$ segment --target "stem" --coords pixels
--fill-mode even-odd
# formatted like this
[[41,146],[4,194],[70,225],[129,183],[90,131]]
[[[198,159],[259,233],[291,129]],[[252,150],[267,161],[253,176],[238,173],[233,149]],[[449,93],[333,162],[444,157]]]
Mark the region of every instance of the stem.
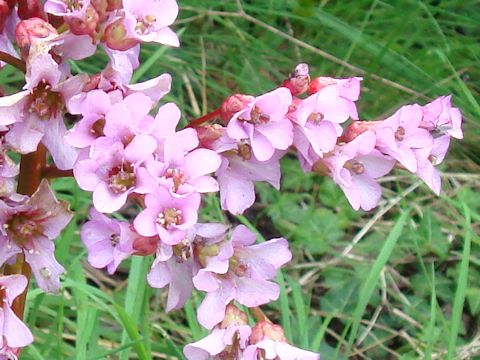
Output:
[[190,122],[187,126],[187,127],[192,128],[196,128],[200,125],[206,122],[215,118],[216,117],[220,116],[220,109],[217,109],[205,115]]
[[6,62],[7,63],[11,65],[25,73],[26,71],[26,65],[24,61],[13,56],[5,52],[0,51],[0,61]]
[[49,166],[47,165],[44,169],[43,167],[42,176],[44,178],[50,179],[54,178],[69,177],[73,177],[73,170],[63,170],[59,169],[55,166]]
[[265,314],[261,309],[260,307],[252,307],[254,308],[250,308],[250,311],[253,316],[257,322],[260,322],[265,321],[271,323],[271,321]]
[[[17,191],[18,193],[31,196],[36,191],[42,179],[42,170],[45,166],[46,162],[46,148],[41,144],[40,144],[35,152],[21,156],[20,165],[20,170]],[[22,254],[17,256],[16,262],[14,264],[5,266],[4,275],[17,274],[23,274],[29,282],[31,271],[30,266],[25,261],[24,255]],[[26,297],[28,290],[28,284],[25,291],[15,299],[12,305],[12,309],[17,316],[21,319],[23,318]]]

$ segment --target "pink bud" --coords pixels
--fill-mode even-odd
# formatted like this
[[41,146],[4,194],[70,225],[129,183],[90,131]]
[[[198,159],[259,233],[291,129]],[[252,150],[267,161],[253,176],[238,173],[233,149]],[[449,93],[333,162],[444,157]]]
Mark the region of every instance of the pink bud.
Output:
[[99,21],[99,16],[97,12],[93,6],[89,5],[86,9],[85,13],[83,18],[77,17],[65,18],[71,32],[76,35],[91,35],[95,30]]
[[249,95],[240,94],[236,94],[228,97],[222,104],[220,110],[220,116],[227,124],[234,114],[244,109],[246,105],[254,99],[254,97]]
[[360,135],[368,130],[372,130],[375,125],[375,122],[359,121],[353,121],[347,128],[343,136],[342,135],[342,140],[345,142],[350,142]]
[[18,16],[23,20],[29,19],[34,17],[38,18],[47,19],[46,15],[43,9],[43,3],[39,0],[18,0]]
[[153,254],[155,254],[157,247],[159,239],[158,236],[154,236],[156,237],[139,237],[134,240],[133,244],[133,248],[135,252],[134,254],[136,255],[143,256],[147,256]]
[[266,339],[269,339],[274,341],[283,342],[287,342],[285,337],[284,332],[281,326],[271,323],[267,321],[261,321],[254,326],[251,333],[250,338],[250,342],[254,344],[258,343]]
[[317,77],[311,81],[308,87],[308,92],[310,95],[316,93],[325,87],[334,84],[338,83],[337,82],[336,80],[330,77]]
[[104,40],[109,48],[114,50],[125,51],[133,47],[138,44],[138,40],[131,38],[127,38],[127,31],[123,22],[123,19],[118,19],[112,23],[107,26],[104,33]]
[[310,83],[309,68],[307,64],[301,63],[296,66],[296,67],[289,76],[289,78],[283,81],[282,86],[288,88],[292,95],[298,95],[302,94],[306,92],[308,88]]
[[16,40],[21,52],[23,58],[27,58],[28,54],[31,44],[40,39],[45,38],[51,35],[57,34],[56,29],[43,19],[34,17],[29,19],[20,21],[17,25],[15,30],[15,34]]

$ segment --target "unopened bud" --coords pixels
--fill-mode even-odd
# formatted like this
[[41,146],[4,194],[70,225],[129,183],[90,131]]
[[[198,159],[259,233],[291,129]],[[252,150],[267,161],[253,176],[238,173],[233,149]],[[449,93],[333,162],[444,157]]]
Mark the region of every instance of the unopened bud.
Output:
[[224,122],[228,123],[234,114],[244,109],[244,108],[255,98],[249,95],[240,94],[236,94],[228,97],[222,104],[220,110],[220,115]]
[[327,86],[332,85],[337,83],[336,79],[329,77],[317,77],[311,81],[308,87],[308,94],[314,94],[318,92],[322,89]]
[[56,35],[57,33],[56,29],[51,25],[43,19],[34,17],[29,19],[20,21],[17,25],[15,31],[16,40],[21,52],[23,58],[27,58],[29,52],[30,46],[34,43],[39,39],[47,38],[52,35]]
[[295,69],[290,73],[289,78],[283,81],[282,86],[288,88],[293,96],[302,94],[306,92],[308,88],[310,83],[309,68],[307,64],[302,63],[297,65]]
[[89,5],[86,9],[84,15],[83,13],[83,18],[77,17],[70,17],[65,19],[67,23],[71,32],[76,35],[91,35],[95,30],[99,21],[99,16],[97,12],[93,6]]
[[156,251],[159,239],[158,237],[139,237],[134,240],[133,244],[133,248],[135,252],[135,255],[143,256],[147,256],[155,253]]
[[254,326],[251,333],[250,338],[250,343],[255,344],[267,339],[279,342],[287,342],[285,337],[284,332],[281,326],[271,323],[267,321],[261,321]]
[[225,313],[225,317],[221,324],[220,325],[221,328],[226,328],[230,326],[235,326],[244,325],[248,324],[248,318],[246,314],[231,303],[227,305]]
[[369,130],[372,130],[376,123],[372,122],[362,121],[353,121],[347,128],[342,138],[343,142],[350,142],[360,135]]
[[125,51],[135,46],[138,42],[138,40],[131,38],[127,38],[127,31],[124,24],[123,19],[118,19],[112,23],[107,26],[104,33],[104,40],[109,48],[114,50]]
[[24,20],[32,18],[38,18],[47,19],[46,15],[43,9],[43,3],[39,0],[18,0],[18,15],[20,19]]
[[220,138],[224,132],[225,128],[218,124],[210,124],[196,128],[197,134],[201,147],[211,149],[214,142]]

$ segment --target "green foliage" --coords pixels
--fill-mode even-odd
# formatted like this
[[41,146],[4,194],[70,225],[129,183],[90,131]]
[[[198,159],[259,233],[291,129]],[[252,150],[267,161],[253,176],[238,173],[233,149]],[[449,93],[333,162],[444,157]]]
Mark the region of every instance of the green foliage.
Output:
[[[275,88],[299,61],[310,63],[312,74],[336,76],[365,76],[359,108],[362,119],[375,119],[390,114],[401,105],[414,102],[424,103],[437,96],[452,93],[454,102],[465,116],[465,140],[453,142],[454,149],[443,166],[445,172],[443,197],[436,198],[423,186],[406,195],[389,211],[382,211],[384,204],[372,213],[356,213],[349,206],[342,193],[330,180],[302,172],[293,156],[282,162],[282,193],[262,183],[257,188],[259,202],[242,217],[230,218],[234,223],[242,222],[255,229],[265,237],[284,236],[291,241],[295,259],[277,278],[281,286],[281,299],[264,309],[270,318],[284,325],[288,339],[300,347],[321,352],[323,359],[361,359],[474,358],[480,320],[480,240],[479,236],[480,210],[479,142],[480,40],[478,30],[480,6],[476,0],[431,1],[403,0],[388,1],[268,0],[241,1],[179,0],[182,9],[176,30],[180,31],[182,46],[178,49],[147,45],[142,47],[142,64],[134,78],[141,81],[169,71],[174,79],[172,91],[164,100],[175,101],[183,110],[184,122],[218,107],[224,97],[234,92],[257,94]],[[69,201],[76,213],[74,220],[57,241],[57,258],[67,269],[60,296],[46,295],[33,289],[28,296],[27,320],[37,340],[22,353],[24,359],[126,359],[181,358],[182,345],[206,335],[195,321],[195,310],[201,299],[196,293],[184,310],[166,314],[164,308],[166,292],[146,287],[145,275],[149,268],[149,258],[128,261],[113,278],[87,264],[85,251],[78,237],[79,225],[86,219],[90,195],[77,189],[72,179],[58,179],[53,184],[61,197]],[[417,180],[399,171],[382,184],[388,201]],[[210,195],[204,202],[203,221],[220,221],[228,218],[220,213],[217,199]],[[20,74],[8,66],[0,72],[0,82],[8,92],[14,92],[22,78]],[[75,63],[74,71],[95,73],[106,64],[106,56],[101,54],[92,59]],[[402,209],[410,208],[409,216],[399,215]],[[247,15],[239,16],[238,2]]]

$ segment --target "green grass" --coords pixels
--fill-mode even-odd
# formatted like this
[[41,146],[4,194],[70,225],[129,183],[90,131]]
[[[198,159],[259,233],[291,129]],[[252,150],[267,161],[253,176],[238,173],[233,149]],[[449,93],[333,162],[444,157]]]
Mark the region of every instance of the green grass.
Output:
[[[176,49],[147,45],[142,47],[142,64],[134,76],[136,80],[146,80],[167,71],[173,75],[172,91],[163,100],[176,102],[183,111],[184,122],[219,107],[223,98],[234,92],[256,94],[274,89],[299,61],[310,63],[312,74],[332,76],[364,76],[362,95],[358,103],[361,119],[378,119],[388,115],[403,104],[417,102],[423,104],[439,95],[452,94],[455,105],[460,107],[465,118],[465,140],[453,142],[453,149],[444,163],[443,194],[438,199],[423,185],[406,195],[391,209],[382,213],[359,241],[344,255],[352,240],[376,213],[355,213],[349,206],[340,190],[327,179],[303,174],[293,156],[282,161],[282,193],[262,184],[257,187],[258,203],[241,218],[226,217],[219,213],[218,201],[210,196],[204,201],[203,221],[229,219],[234,223],[244,223],[267,238],[284,236],[290,240],[295,259],[277,278],[281,286],[280,300],[264,308],[268,316],[285,327],[287,338],[298,346],[320,352],[323,359],[468,359],[477,356],[480,303],[480,240],[479,236],[480,210],[480,101],[480,4],[475,0],[427,1],[416,0],[368,1],[263,0],[239,1],[245,14],[241,14],[236,1],[179,0],[183,9],[175,30],[181,34],[182,47]],[[23,352],[23,359],[180,359],[183,345],[207,333],[195,322],[195,310],[202,298],[196,293],[183,310],[165,314],[166,291],[147,288],[145,277],[151,259],[134,259],[124,264],[113,277],[90,267],[78,235],[78,227],[87,215],[90,195],[78,190],[70,179],[55,180],[55,187],[77,213],[75,220],[57,241],[57,257],[67,270],[60,295],[45,295],[36,290],[30,291],[28,305],[28,322],[37,340]],[[394,198],[417,180],[399,170],[383,183],[385,199]],[[0,83],[7,92],[14,92],[22,76],[7,66],[0,74]],[[105,55],[76,63],[73,71],[98,72],[105,63]]]

